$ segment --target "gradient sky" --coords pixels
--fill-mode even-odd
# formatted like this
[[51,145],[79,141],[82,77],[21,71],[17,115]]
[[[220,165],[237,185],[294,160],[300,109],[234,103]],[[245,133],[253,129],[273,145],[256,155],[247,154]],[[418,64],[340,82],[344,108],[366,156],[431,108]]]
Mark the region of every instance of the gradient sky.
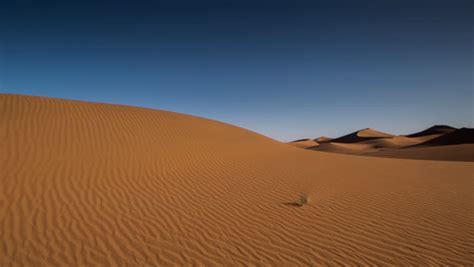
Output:
[[397,134],[411,133],[436,124],[473,127],[473,2],[460,0],[363,1],[132,1],[24,1],[3,2],[0,9],[0,92],[37,95],[141,106],[174,111],[206,117],[234,124],[283,141],[325,135],[334,137],[362,128],[369,127]]

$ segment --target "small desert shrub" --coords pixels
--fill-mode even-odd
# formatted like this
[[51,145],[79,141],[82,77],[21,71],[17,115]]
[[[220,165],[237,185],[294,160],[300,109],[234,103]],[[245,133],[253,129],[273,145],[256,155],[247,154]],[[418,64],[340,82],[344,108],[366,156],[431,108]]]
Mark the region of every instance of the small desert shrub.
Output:
[[293,205],[301,207],[302,206],[308,203],[308,199],[307,195],[303,193],[302,195],[301,193],[299,199],[291,203],[293,204]]

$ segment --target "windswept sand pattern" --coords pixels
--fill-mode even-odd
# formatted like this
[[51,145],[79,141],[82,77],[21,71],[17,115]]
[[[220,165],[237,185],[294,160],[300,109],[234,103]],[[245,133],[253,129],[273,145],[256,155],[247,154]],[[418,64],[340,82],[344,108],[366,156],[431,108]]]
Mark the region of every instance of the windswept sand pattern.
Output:
[[[0,266],[82,266],[86,265],[151,266],[193,265],[202,266],[274,265],[285,266],[326,265],[470,265],[474,262],[474,197],[472,193],[474,162],[441,162],[361,157],[310,151],[289,146],[241,128],[210,120],[169,112],[132,107],[13,95],[0,95],[0,229]],[[300,208],[284,204],[297,199],[299,192],[309,195],[309,204]]]

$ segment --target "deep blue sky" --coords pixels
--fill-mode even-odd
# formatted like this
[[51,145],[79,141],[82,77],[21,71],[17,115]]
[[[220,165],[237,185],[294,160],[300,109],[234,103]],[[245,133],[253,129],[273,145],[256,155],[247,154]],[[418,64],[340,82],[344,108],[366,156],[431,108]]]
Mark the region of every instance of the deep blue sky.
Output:
[[142,106],[197,115],[235,124],[284,141],[322,135],[337,136],[362,128],[369,127],[398,134],[409,133],[440,123],[456,126],[473,126],[473,3],[467,0],[360,1],[170,1],[24,1],[3,2],[0,8],[0,92],[38,95]]

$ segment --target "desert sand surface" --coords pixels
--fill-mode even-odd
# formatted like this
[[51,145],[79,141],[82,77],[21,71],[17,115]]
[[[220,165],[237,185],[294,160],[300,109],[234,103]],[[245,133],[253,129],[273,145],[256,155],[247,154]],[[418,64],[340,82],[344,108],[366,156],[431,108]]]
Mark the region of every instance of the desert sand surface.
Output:
[[464,144],[460,145],[432,146],[421,147],[417,148],[400,149],[382,150],[374,152],[365,153],[364,155],[370,156],[389,157],[394,158],[417,159],[446,160],[444,161],[469,161],[474,162],[474,144]]
[[[463,265],[470,266],[474,261],[474,212],[473,179],[474,163],[380,158],[355,156],[306,150],[281,143],[253,132],[221,122],[170,112],[133,107],[36,97],[2,94],[0,98],[0,224],[2,238],[0,244],[0,266],[94,266],[98,265],[133,266],[233,266],[246,265],[284,266],[345,265]],[[288,204],[298,199],[299,194],[307,194],[309,202],[301,207]]]
[[324,152],[328,152],[344,154],[409,159],[456,161],[474,161],[474,129],[466,128],[457,129],[446,125],[436,125],[425,130],[413,134],[405,135],[394,135],[381,132],[368,128],[360,130],[338,138],[333,139],[326,137],[321,137],[314,140],[319,140],[323,138],[328,141],[320,141],[317,146],[306,146],[300,145],[296,147]]
[[289,143],[292,145],[301,148],[310,148],[314,147],[319,146],[319,143],[314,140],[308,139],[300,139],[302,140],[297,140]]

